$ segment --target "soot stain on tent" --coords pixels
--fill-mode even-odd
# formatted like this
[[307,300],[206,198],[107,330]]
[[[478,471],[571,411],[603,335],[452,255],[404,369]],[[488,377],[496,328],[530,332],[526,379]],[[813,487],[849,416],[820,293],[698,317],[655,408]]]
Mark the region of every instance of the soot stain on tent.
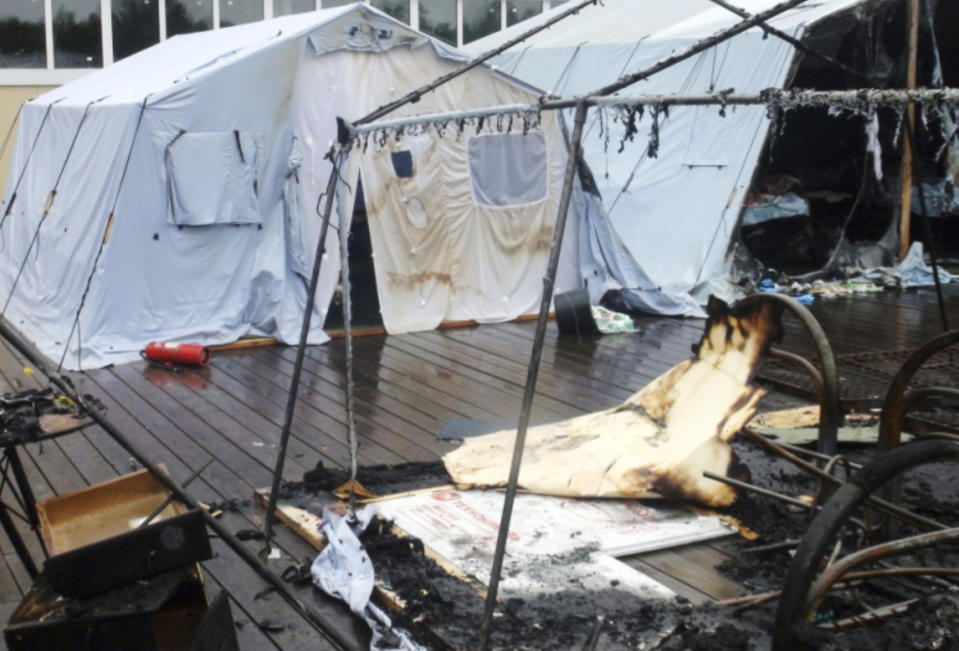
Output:
[[391,286],[407,290],[412,290],[418,287],[432,283],[443,285],[452,285],[451,274],[431,271],[425,271],[412,274],[405,275],[394,272],[388,272],[388,278]]

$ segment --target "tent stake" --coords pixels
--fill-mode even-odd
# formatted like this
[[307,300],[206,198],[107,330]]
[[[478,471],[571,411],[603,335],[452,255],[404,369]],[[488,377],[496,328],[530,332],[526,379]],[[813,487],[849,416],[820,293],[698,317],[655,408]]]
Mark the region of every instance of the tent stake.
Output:
[[326,252],[325,243],[331,216],[334,194],[337,184],[339,169],[344,157],[341,150],[331,157],[333,165],[326,191],[326,199],[322,216],[322,225],[317,244],[307,299],[285,413],[284,420],[264,525],[265,545],[269,546],[272,539],[276,505],[283,471],[300,381],[300,377],[304,361],[306,345],[311,323],[322,260]]
[[580,101],[576,107],[572,139],[569,150],[563,188],[554,230],[549,260],[543,283],[544,287],[528,370],[526,383],[514,447],[510,471],[489,582],[480,634],[479,649],[484,651],[488,648],[493,617],[513,506],[515,499],[519,474],[545,337],[549,310],[555,283],[559,260],[581,146],[581,141],[588,108],[584,101]]

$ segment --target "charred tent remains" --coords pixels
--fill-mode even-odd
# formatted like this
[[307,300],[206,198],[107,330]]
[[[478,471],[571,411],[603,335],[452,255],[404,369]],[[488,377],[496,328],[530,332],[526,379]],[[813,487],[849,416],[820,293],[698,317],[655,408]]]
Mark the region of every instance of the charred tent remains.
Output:
[[[870,106],[863,104],[864,115],[836,111],[831,107],[798,107],[784,112],[774,121],[741,219],[740,240],[764,265],[791,274],[840,274],[847,269],[893,264],[897,257],[905,115],[897,109],[878,108],[875,122],[869,119]],[[870,86],[878,88],[905,88],[908,64],[907,3],[881,0],[862,4],[815,24],[803,42],[808,48],[847,65],[847,70],[816,57],[799,53],[788,86],[795,89],[846,90]],[[959,209],[954,197],[959,158],[954,137],[955,114],[947,107],[927,106],[919,112],[916,122],[916,144],[928,214],[932,217],[932,242],[923,229],[915,178],[910,209],[916,222],[910,237],[949,255]],[[953,3],[923,0],[920,4],[916,75],[918,87],[951,87],[959,80],[959,51],[949,33],[959,24],[959,10]]]

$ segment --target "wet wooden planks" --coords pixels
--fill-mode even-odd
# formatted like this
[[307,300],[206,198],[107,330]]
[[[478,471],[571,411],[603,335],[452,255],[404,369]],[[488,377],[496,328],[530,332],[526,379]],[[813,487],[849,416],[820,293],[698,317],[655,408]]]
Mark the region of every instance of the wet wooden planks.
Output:
[[[164,463],[173,477],[181,482],[210,458],[216,460],[188,490],[201,501],[249,500],[254,489],[269,485],[295,357],[293,348],[276,347],[217,353],[209,368],[173,373],[140,362],[76,376],[79,389],[103,400],[110,418],[155,461]],[[518,415],[535,328],[534,323],[509,323],[452,330],[358,338],[355,343],[356,417],[361,465],[437,459],[453,446],[435,437],[450,417],[513,421]],[[548,422],[614,406],[686,356],[702,333],[703,321],[640,317],[641,335],[576,338],[560,336],[553,323],[548,328],[532,421]],[[810,309],[820,320],[837,353],[916,346],[941,331],[933,291],[919,291],[819,300]],[[344,344],[340,339],[308,350],[284,478],[298,479],[318,462],[343,468],[348,462],[345,409]],[[217,557],[204,565],[212,591],[229,591],[243,648],[323,648],[323,637],[275,595],[254,598],[266,585],[221,542],[215,542]],[[131,471],[130,455],[98,428],[91,426],[76,434],[23,449],[24,465],[39,499],[61,494]],[[738,587],[713,568],[736,550],[733,543],[709,543],[635,556],[626,561],[695,601],[733,596]],[[0,535],[0,609],[10,609],[30,584],[8,541]],[[0,348],[0,388],[21,389],[35,383],[9,349]],[[282,526],[275,541],[284,558],[273,563],[275,569],[313,557],[314,550]],[[262,527],[262,510],[244,504],[224,514],[224,521],[233,531]],[[362,639],[362,630],[345,611],[308,588],[302,594]],[[809,347],[798,323],[788,318],[783,347],[808,354]],[[951,321],[959,325],[959,291],[947,286]],[[267,620],[283,625],[282,630],[264,633],[256,624]],[[36,539],[24,524],[22,535],[39,557]]]

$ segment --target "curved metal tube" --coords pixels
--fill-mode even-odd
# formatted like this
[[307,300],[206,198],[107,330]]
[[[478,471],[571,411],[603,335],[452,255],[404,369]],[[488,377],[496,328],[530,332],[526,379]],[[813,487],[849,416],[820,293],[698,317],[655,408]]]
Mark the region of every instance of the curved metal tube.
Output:
[[822,371],[820,399],[820,418],[818,444],[819,451],[833,457],[838,451],[837,439],[838,429],[842,415],[839,402],[839,388],[834,355],[823,329],[809,310],[793,298],[781,294],[763,293],[750,295],[743,299],[738,303],[763,302],[773,302],[789,309],[799,320],[809,335],[815,347]]
[[770,349],[770,356],[778,358],[782,360],[791,362],[800,366],[806,371],[812,381],[818,397],[821,403],[822,398],[823,384],[822,376],[818,369],[815,365],[805,358],[801,356],[791,352],[779,349]]
[[879,448],[881,452],[890,450],[900,445],[901,433],[909,401],[906,395],[906,389],[915,374],[926,360],[939,351],[959,342],[959,330],[952,330],[933,338],[914,352],[906,361],[894,377],[886,394],[880,416],[879,439]]
[[[860,505],[874,500],[873,494],[911,468],[925,464],[950,460],[959,461],[959,444],[950,441],[929,439],[910,443],[897,450],[879,455],[873,459],[850,481],[840,486],[809,526],[795,555],[786,578],[776,612],[772,648],[777,649],[792,649],[790,631],[792,624],[807,615],[810,590],[824,555],[834,542],[838,533]],[[953,531],[944,527],[937,527],[935,534]],[[921,540],[938,539],[933,536]]]
[[[959,540],[959,527],[941,531],[929,532],[872,546],[847,555],[825,570],[810,590],[804,608],[804,616],[807,621],[811,620],[819,606],[834,583],[842,579],[849,571],[858,566],[892,556],[909,553],[913,551],[943,543],[950,543]],[[884,576],[883,572],[866,572],[849,575],[849,580],[871,576]],[[936,568],[906,568],[923,570],[929,574],[935,574]],[[918,575],[924,572],[913,572]],[[890,576],[894,573],[886,571]]]

